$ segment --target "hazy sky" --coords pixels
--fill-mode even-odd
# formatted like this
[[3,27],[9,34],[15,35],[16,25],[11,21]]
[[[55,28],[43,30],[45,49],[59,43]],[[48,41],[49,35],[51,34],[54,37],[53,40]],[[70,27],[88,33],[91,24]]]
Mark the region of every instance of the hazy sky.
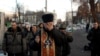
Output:
[[[54,9],[57,14],[57,17],[60,18],[64,19],[65,17],[66,10],[67,11],[71,11],[71,0],[48,0],[48,11],[53,12]],[[30,10],[35,11],[40,10],[44,10],[45,4],[45,0],[17,0],[19,2],[17,3],[19,3],[25,6],[25,10]],[[0,10],[3,11],[8,12],[6,13],[11,12],[15,11],[16,2],[15,4],[15,2],[16,0],[4,0],[0,0]],[[73,10],[77,10],[78,5],[77,4],[73,4]]]

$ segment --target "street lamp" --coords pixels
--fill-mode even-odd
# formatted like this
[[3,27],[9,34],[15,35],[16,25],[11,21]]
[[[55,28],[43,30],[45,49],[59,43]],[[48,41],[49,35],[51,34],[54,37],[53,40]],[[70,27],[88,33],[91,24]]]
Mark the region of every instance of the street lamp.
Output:
[[72,20],[72,33],[73,31],[73,8],[72,4],[73,0],[71,0],[71,8]]
[[18,17],[18,20],[21,24],[20,13],[20,9],[21,9],[19,5],[17,0],[16,1],[16,5]]
[[45,11],[47,14],[47,0],[45,0]]

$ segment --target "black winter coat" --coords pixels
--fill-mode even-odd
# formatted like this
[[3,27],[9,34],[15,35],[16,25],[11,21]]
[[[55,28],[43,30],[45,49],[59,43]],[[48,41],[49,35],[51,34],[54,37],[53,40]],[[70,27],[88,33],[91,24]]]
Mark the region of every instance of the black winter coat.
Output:
[[92,28],[88,34],[87,38],[90,42],[91,40],[92,49],[97,50],[95,51],[100,51],[100,28],[98,26],[98,29],[96,29]]
[[[47,32],[49,36],[53,38],[55,42],[55,56],[61,56],[62,54],[61,55],[62,51],[61,48],[63,44],[64,39],[64,35],[58,30],[54,28],[54,29],[50,31],[45,31]],[[41,49],[41,44],[38,44],[39,48],[37,49],[40,49],[39,51],[39,55],[37,56],[41,56]],[[40,37],[40,39],[41,39],[41,38]],[[40,42],[41,42],[41,41],[40,40]]]
[[36,36],[40,33],[36,32],[37,33],[30,32],[30,35],[31,37],[29,41],[29,48],[33,51],[38,51],[38,47],[39,49],[38,43],[35,42],[35,40]]
[[64,37],[64,42],[62,46],[62,56],[66,56],[70,54],[70,48],[71,50],[69,43],[73,41],[72,35],[69,35],[71,34],[66,32],[66,34],[62,32],[62,34],[63,34],[65,38]]
[[3,51],[14,54],[25,52],[27,47],[26,46],[26,38],[25,40],[24,35],[19,27],[18,26],[16,32],[14,31],[13,30],[11,27],[9,28],[8,29],[4,36],[3,43]]

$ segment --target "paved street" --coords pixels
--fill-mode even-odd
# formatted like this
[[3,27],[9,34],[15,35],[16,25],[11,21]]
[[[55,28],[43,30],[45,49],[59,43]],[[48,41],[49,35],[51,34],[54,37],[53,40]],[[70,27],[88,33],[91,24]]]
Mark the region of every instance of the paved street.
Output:
[[[85,46],[88,42],[86,38],[86,34],[87,35],[84,30],[78,30],[73,32],[73,36],[74,40],[72,44],[71,42],[71,48],[72,48],[70,56],[90,56],[90,52],[89,51],[85,51],[83,50],[84,44]],[[1,52],[0,56],[5,56],[1,54],[4,54]]]
[[89,51],[85,51],[83,50],[84,44],[85,46],[88,42],[86,38],[87,33],[86,35],[85,30],[78,30],[73,32],[73,36],[74,40],[72,44],[71,42],[71,49],[72,47],[71,54],[70,56],[90,56],[90,52]]

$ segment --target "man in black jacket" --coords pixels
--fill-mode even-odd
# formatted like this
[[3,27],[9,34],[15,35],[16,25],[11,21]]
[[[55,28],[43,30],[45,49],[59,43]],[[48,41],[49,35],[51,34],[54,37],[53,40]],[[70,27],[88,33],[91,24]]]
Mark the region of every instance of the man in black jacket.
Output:
[[94,26],[89,32],[87,38],[91,43],[91,48],[92,46],[91,51],[91,56],[100,56],[100,28],[98,22],[94,22]]
[[53,21],[54,17],[53,14],[49,13],[51,14],[45,14],[42,16],[43,24],[43,29],[41,31],[41,35],[36,37],[35,41],[39,44],[40,48],[39,46],[40,51],[40,55],[38,56],[49,56],[47,55],[52,56],[61,56],[61,50],[60,49],[63,43],[64,37],[64,36],[60,31],[55,28],[54,27]]
[[30,50],[30,56],[34,56],[35,55],[36,56],[37,55],[38,47],[37,45],[39,45],[35,42],[34,41],[35,39],[38,34],[39,34],[38,31],[37,25],[33,25],[30,30],[30,33],[27,34],[30,36],[27,36],[29,48]]
[[64,40],[64,42],[61,49],[62,49],[62,56],[68,56],[70,53],[70,48],[71,50],[69,43],[73,41],[72,34],[66,31],[66,25],[65,24],[61,24],[60,28],[59,29],[65,37]]
[[3,46],[3,50],[6,54],[7,51],[8,55],[9,56],[24,56],[24,55],[26,51],[26,38],[25,40],[24,35],[21,30],[20,27],[18,27],[16,22],[12,22],[12,27],[8,28],[8,29],[4,36]]

